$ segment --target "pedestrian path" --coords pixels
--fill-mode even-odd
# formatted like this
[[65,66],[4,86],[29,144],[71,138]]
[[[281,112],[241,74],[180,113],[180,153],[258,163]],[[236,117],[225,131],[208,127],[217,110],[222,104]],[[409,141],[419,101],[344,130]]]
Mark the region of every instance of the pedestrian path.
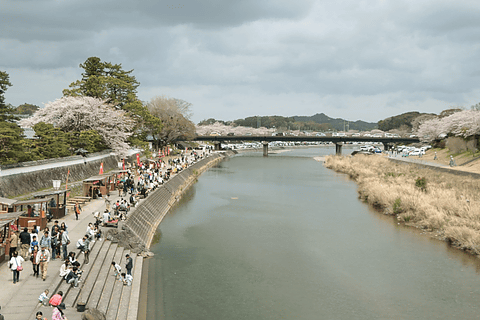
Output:
[[[87,307],[99,309],[107,313],[109,319],[120,319],[127,316],[129,310],[138,310],[138,293],[132,290],[136,282],[140,283],[143,260],[140,256],[134,259],[134,283],[132,287],[125,286],[119,281],[115,281],[110,263],[115,259],[125,270],[125,250],[109,241],[103,239],[94,242],[88,265],[83,263],[80,269],[84,270],[81,281],[77,287],[73,287],[65,282],[59,275],[62,258],[49,261],[46,282],[39,278],[33,277],[33,269],[30,261],[25,261],[23,265],[24,269],[20,275],[20,282],[14,285],[12,274],[7,262],[0,265],[0,299],[1,313],[9,320],[15,320],[34,319],[36,311],[42,311],[45,318],[51,318],[52,308],[39,305],[38,297],[45,289],[49,288],[49,297],[59,291],[63,291],[66,307],[65,314],[69,320],[81,319],[81,313],[76,311],[76,303],[81,302],[86,303]],[[59,224],[64,221],[67,225],[71,243],[68,247],[68,251],[78,252],[75,246],[76,242],[85,234],[88,223],[96,221],[92,213],[98,211],[102,212],[105,208],[104,200],[100,199],[89,202],[83,206],[83,211],[79,216],[79,220],[75,220],[75,215],[71,214],[59,220]],[[119,197],[112,194],[111,200],[116,201]],[[79,262],[84,262],[84,257],[80,254]],[[136,300],[129,299],[131,295],[135,295]],[[104,236],[107,228],[102,228]],[[136,318],[136,314],[132,319]]]
[[449,166],[444,164],[433,161],[424,160],[424,159],[416,157],[415,158],[411,157],[403,157],[399,155],[397,156],[388,156],[388,160],[389,159],[397,161],[401,161],[406,162],[419,164],[429,166],[436,167],[449,168]]

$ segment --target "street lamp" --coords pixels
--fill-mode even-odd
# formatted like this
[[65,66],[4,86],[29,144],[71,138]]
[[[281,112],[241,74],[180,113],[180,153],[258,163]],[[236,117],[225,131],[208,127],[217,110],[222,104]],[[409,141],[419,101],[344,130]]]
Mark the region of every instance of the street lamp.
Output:
[[59,190],[61,184],[61,180],[52,180],[53,184],[53,187],[55,190]]

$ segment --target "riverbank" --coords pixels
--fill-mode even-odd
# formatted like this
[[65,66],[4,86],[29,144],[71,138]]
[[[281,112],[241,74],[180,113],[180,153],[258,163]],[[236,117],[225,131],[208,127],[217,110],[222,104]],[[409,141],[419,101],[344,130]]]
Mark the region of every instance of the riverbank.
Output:
[[358,190],[360,198],[385,214],[395,215],[398,221],[410,226],[425,230],[433,237],[437,239],[447,241],[456,247],[476,255],[480,255],[480,197],[478,193],[480,186],[480,180],[458,176],[453,174],[418,167],[399,164],[382,157],[358,155],[354,157],[344,157],[326,156],[325,161],[325,166],[335,171],[347,174],[358,183]]

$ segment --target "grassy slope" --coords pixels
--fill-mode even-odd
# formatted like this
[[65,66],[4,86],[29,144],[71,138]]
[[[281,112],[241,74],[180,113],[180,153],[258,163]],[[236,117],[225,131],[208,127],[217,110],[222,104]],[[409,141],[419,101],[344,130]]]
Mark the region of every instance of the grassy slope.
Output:
[[[438,236],[461,248],[480,255],[480,193],[480,180],[466,178],[427,169],[419,169],[411,166],[396,164],[380,156],[368,156],[340,157],[328,156],[325,163],[326,167],[347,174],[359,184],[359,192],[362,199],[387,213],[397,215],[398,219],[410,225],[419,227],[434,232]],[[415,186],[416,178],[425,177],[427,183],[425,192]],[[429,155],[425,155],[425,161]]]

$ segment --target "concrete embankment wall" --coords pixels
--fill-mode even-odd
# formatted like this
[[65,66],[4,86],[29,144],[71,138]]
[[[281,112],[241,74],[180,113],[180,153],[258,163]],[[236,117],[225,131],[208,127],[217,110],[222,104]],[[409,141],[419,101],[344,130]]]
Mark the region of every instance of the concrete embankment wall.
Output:
[[399,159],[389,158],[390,161],[400,164],[407,165],[412,165],[416,166],[420,168],[424,168],[434,170],[440,172],[448,173],[460,176],[471,177],[471,178],[480,179],[480,174],[476,173],[457,170],[451,169],[447,167],[442,167],[434,166],[426,164],[418,163],[417,162],[403,161]]
[[[61,180],[63,185],[66,182],[68,170],[70,169],[69,182],[79,181],[95,175],[98,175],[101,163],[103,163],[104,171],[107,171],[118,168],[119,156],[111,155],[102,159],[87,162],[86,164],[82,163],[30,172],[26,172],[12,175],[4,176],[0,177],[0,197],[12,198],[17,196],[34,192],[47,188],[52,188],[52,180]],[[66,159],[57,159],[55,160],[63,162]],[[51,159],[48,163],[54,163]],[[45,164],[42,160],[39,164]]]
[[179,200],[181,196],[196,180],[199,175],[206,170],[221,161],[226,157],[235,154],[232,152],[224,152],[226,153],[214,154],[196,163],[178,174],[172,178],[161,187],[153,192],[137,207],[129,214],[126,222],[125,227],[135,234],[147,248],[150,248],[157,228],[169,210]]

